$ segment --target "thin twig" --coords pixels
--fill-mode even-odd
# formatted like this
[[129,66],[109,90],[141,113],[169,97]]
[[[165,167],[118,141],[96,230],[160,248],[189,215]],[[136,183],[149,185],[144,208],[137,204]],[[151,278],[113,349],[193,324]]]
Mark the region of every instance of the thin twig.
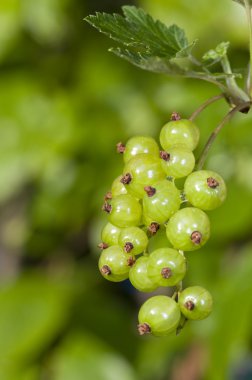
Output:
[[238,105],[230,110],[226,115],[221,122],[215,129],[210,136],[198,160],[197,166],[197,170],[201,170],[205,162],[208,153],[215,139],[221,130],[228,121],[238,112],[251,106],[251,101],[248,101]]
[[225,97],[224,93],[220,94],[210,98],[206,101],[197,109],[193,112],[189,119],[189,120],[193,121],[201,112],[211,104]]

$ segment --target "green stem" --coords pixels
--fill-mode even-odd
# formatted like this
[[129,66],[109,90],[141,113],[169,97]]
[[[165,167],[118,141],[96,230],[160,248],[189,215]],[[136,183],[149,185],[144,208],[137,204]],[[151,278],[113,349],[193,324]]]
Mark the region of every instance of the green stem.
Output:
[[181,280],[176,286],[177,290],[178,293],[182,291],[183,288],[183,284]]
[[174,300],[175,300],[178,294],[178,293],[179,292],[175,291],[172,296],[171,298]]
[[244,0],[246,12],[248,22],[249,32],[249,44],[250,58],[250,62],[248,76],[248,87],[249,95],[251,95],[251,91],[252,75],[252,27],[251,12],[251,8],[248,0]]
[[178,327],[176,331],[176,335],[179,335],[182,330],[183,329],[185,325],[188,320],[189,319],[187,319],[182,315],[181,314],[181,319]]
[[201,170],[203,167],[209,151],[214,141],[219,133],[228,121],[238,112],[247,108],[251,106],[251,101],[249,101],[242,104],[240,104],[230,110],[226,115],[221,122],[215,129],[210,136],[198,160],[197,166],[197,170]]
[[227,87],[223,84],[217,81],[214,77],[210,75],[205,73],[201,73],[191,72],[190,71],[185,74],[185,76],[188,78],[198,79],[206,81],[211,83],[215,85],[220,88],[220,90],[224,93],[229,93],[228,87]]
[[229,74],[230,76],[226,78],[226,80],[227,86],[229,90],[229,94],[233,99],[235,102],[237,104],[249,101],[249,97],[237,84],[235,79],[232,75],[233,74],[231,68],[227,55],[224,55],[221,60],[221,62],[223,69],[224,73]]
[[198,61],[198,59],[191,54],[190,53],[189,57],[188,57],[191,62],[195,65],[202,68],[202,70],[209,74],[211,74],[211,73],[206,67],[202,65],[200,61]]
[[189,118],[189,120],[193,121],[201,112],[211,104],[219,100],[220,99],[225,98],[225,96],[224,94],[221,94],[214,96],[210,98],[206,101],[198,108],[195,110]]

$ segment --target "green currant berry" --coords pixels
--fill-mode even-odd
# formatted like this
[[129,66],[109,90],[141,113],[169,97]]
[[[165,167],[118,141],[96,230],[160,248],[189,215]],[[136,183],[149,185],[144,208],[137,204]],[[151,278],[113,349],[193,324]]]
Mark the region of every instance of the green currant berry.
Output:
[[168,222],[166,230],[167,236],[172,245],[177,249],[185,251],[192,251],[198,249],[206,243],[210,236],[210,222],[208,217],[201,209],[191,207],[187,207],[180,210],[174,214]]
[[172,177],[176,179],[185,177],[189,175],[193,171],[195,164],[195,159],[194,155],[192,151],[183,146],[176,146],[169,148],[168,152],[164,151],[161,151],[160,154],[162,167],[166,174],[168,176]]
[[196,320],[200,320],[204,319],[209,316],[212,310],[212,306],[213,302],[211,294],[207,290],[202,287],[198,286],[193,286],[185,289],[179,294],[178,302],[180,309],[182,313],[187,319]]
[[101,254],[98,265],[101,273],[103,277],[110,281],[115,282],[123,281],[128,278],[129,274],[130,267],[134,264],[135,260],[134,256],[130,256],[124,252],[120,246],[116,245],[106,248]]
[[129,193],[140,199],[145,195],[144,186],[150,186],[166,177],[165,173],[161,167],[161,163],[159,158],[149,154],[138,154],[129,161],[126,164],[123,172],[124,174],[121,181],[124,183],[126,188]]
[[110,203],[105,204],[103,208],[108,214],[109,222],[118,227],[125,227],[136,226],[140,224],[142,216],[142,208],[138,201],[135,198],[128,194],[124,194],[116,197],[112,199]]
[[160,224],[165,223],[180,207],[181,200],[180,197],[180,193],[173,183],[167,180],[164,180],[156,183],[152,186],[145,186],[145,191],[146,193],[143,198],[143,215],[145,215],[147,219],[154,221]]
[[150,254],[149,259],[147,266],[148,276],[160,286],[173,286],[180,282],[184,278],[186,271],[186,264],[185,257],[180,253],[176,250],[171,248],[161,248],[154,251]]
[[148,238],[146,234],[141,228],[134,226],[130,227],[128,227],[121,230],[120,235],[119,233],[118,244],[123,248],[126,253],[131,253],[129,254],[137,255],[145,251],[148,244]]
[[198,143],[199,139],[199,129],[192,121],[184,119],[180,119],[178,120],[173,120],[164,125],[161,130],[160,137],[160,143],[163,149],[167,151],[175,145],[182,145],[186,147],[190,150],[193,151],[196,147]]
[[113,198],[119,195],[126,194],[127,194],[127,191],[125,186],[121,181],[122,176],[118,176],[113,182],[112,184],[111,191],[112,198]]
[[150,253],[160,248],[172,248],[172,246],[167,237],[165,227],[161,227],[154,236],[151,237],[148,244],[147,251]]
[[144,256],[140,256],[136,261],[134,265],[130,268],[129,275],[129,279],[132,285],[138,290],[144,292],[151,292],[155,290],[158,286],[153,280],[149,278],[147,271],[147,269],[148,257]]
[[212,210],[220,206],[224,201],[226,197],[227,192],[225,183],[221,176],[213,171],[205,170],[202,170],[191,173],[186,180],[184,185],[184,189],[185,195],[188,201],[195,207],[205,210]]
[[107,223],[103,228],[101,234],[101,240],[109,246],[116,245],[118,244],[118,238],[121,231],[121,229],[117,227],[110,223]]
[[138,330],[140,335],[150,333],[156,336],[164,336],[169,334],[175,331],[180,321],[181,316],[180,309],[177,303],[171,298],[163,295],[160,295],[149,298],[140,308],[138,317],[139,321]]
[[134,136],[127,141],[126,146],[123,146],[120,142],[117,146],[120,153],[123,153],[123,158],[125,163],[126,163],[132,158],[139,154],[145,153],[158,157],[159,155],[159,149],[158,145],[155,140],[151,137],[147,136]]

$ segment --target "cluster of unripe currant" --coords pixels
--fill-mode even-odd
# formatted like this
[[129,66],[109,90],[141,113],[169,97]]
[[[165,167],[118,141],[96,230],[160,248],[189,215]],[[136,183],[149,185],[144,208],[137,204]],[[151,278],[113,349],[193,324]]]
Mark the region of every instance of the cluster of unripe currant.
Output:
[[[205,211],[214,209],[221,205],[226,196],[226,186],[221,176],[213,171],[205,170],[193,171],[195,167],[195,158],[193,152],[199,142],[199,130],[191,120],[181,119],[177,113],[173,113],[171,119],[161,130],[160,136],[161,152],[157,143],[152,137],[138,136],[130,138],[126,145],[117,144],[117,151],[122,154],[125,163],[123,174],[114,180],[110,191],[106,194],[103,209],[108,214],[108,222],[104,227],[101,234],[102,241],[99,245],[102,251],[99,261],[99,270],[105,279],[116,282],[128,279],[137,290],[150,293],[160,287],[175,287],[174,296],[157,295],[149,298],[140,308],[138,330],[141,335],[148,333],[158,336],[166,335],[173,331],[181,329],[186,320],[202,320],[210,314],[212,307],[212,297],[207,290],[199,286],[194,286],[182,289],[182,283],[187,267],[184,252],[197,250],[206,243],[210,235],[210,221]],[[182,191],[177,188],[177,180],[185,178]]]

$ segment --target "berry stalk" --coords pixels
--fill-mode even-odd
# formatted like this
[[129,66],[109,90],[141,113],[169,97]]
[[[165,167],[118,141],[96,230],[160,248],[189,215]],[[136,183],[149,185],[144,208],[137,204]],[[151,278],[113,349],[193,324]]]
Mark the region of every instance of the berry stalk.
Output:
[[193,121],[198,115],[210,105],[215,102],[221,99],[225,98],[225,94],[223,93],[220,94],[212,97],[207,100],[195,110],[189,118],[189,120]]
[[231,109],[226,115],[221,122],[214,130],[210,136],[198,160],[197,165],[197,170],[201,170],[203,167],[209,151],[218,134],[219,134],[222,129],[232,118],[237,112],[245,110],[251,106],[252,102],[248,101],[238,105]]

